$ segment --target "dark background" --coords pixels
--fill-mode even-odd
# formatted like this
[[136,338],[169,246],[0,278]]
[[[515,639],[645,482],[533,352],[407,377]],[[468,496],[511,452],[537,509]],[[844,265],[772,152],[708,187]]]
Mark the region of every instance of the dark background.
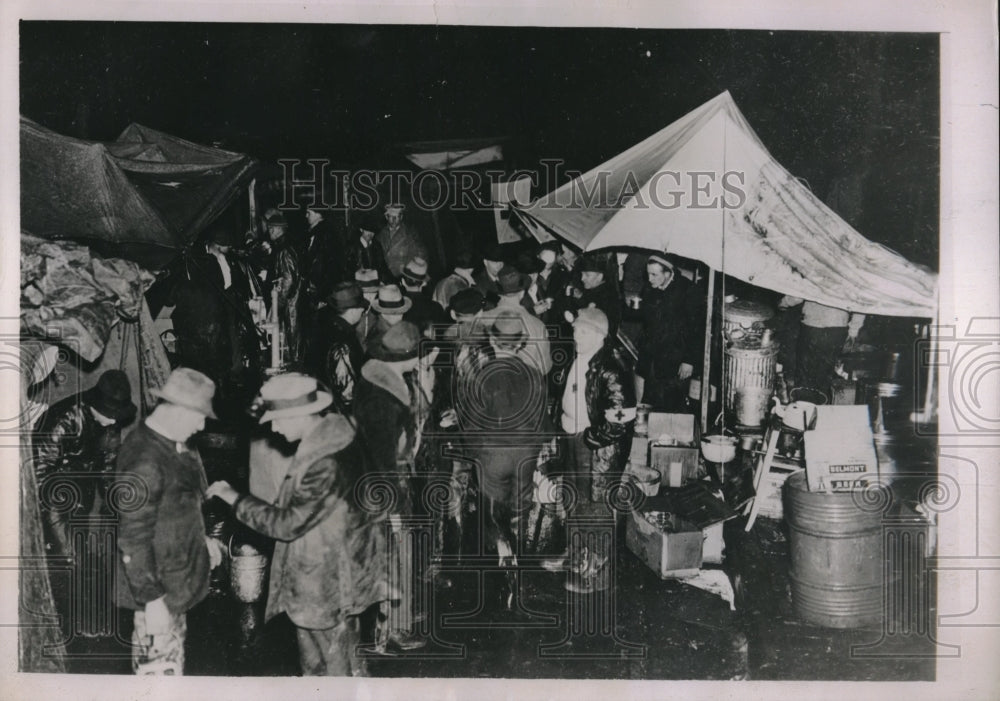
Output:
[[509,136],[507,155],[517,167],[536,169],[541,158],[563,158],[567,168],[584,171],[617,154],[727,89],[774,157],[826,200],[836,182],[842,192],[857,192],[853,200],[833,206],[866,237],[890,246],[912,260],[938,269],[939,41],[936,34],[326,25],[46,22],[21,22],[21,113],[55,131],[84,139],[112,140],[133,120],[187,139],[247,153],[267,162],[279,158],[327,158],[337,164],[372,165],[399,141]]

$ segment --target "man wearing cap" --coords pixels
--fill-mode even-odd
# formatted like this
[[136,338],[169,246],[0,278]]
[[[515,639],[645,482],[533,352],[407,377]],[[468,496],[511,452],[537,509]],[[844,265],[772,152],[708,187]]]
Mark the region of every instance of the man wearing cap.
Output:
[[390,204],[385,206],[385,214],[386,224],[379,232],[375,240],[380,247],[387,266],[393,278],[399,278],[406,263],[415,257],[427,258],[427,252],[418,232],[410,227],[403,219],[404,206],[400,204]]
[[401,529],[401,518],[412,515],[415,504],[413,485],[416,474],[415,461],[421,444],[423,427],[433,399],[433,368],[438,352],[412,323],[404,321],[391,327],[368,352],[373,357],[362,368],[355,392],[354,413],[360,438],[372,461],[372,470],[392,481],[395,508],[391,516],[390,563],[400,587],[400,597],[390,612],[389,642],[402,650],[414,649],[427,643],[415,630],[414,591],[416,572],[409,534]]
[[221,544],[206,536],[202,510],[207,480],[199,455],[188,447],[189,438],[203,429],[206,417],[216,418],[211,405],[216,386],[207,376],[188,368],[175,368],[162,388],[152,391],[162,400],[144,422],[138,425],[124,441],[117,460],[117,480],[137,494],[127,508],[120,508],[118,540],[119,559],[118,596],[119,606],[134,609],[133,670],[140,674],[183,674],[186,612],[206,597],[209,587],[209,571],[222,561]]
[[643,323],[643,338],[639,350],[636,371],[636,393],[639,400],[651,405],[655,411],[677,412],[683,411],[686,394],[685,385],[702,362],[702,351],[704,344],[704,323],[703,300],[691,283],[677,271],[675,263],[663,254],[651,255],[647,262],[647,285],[644,289],[639,310]]
[[377,346],[380,338],[392,327],[403,321],[404,316],[412,306],[412,301],[402,293],[398,286],[394,284],[380,285],[377,296],[370,306],[377,316],[364,332],[364,336],[361,336],[361,331],[359,327],[359,337],[366,353],[371,354],[372,348]]
[[337,410],[342,413],[348,413],[352,401],[355,381],[364,359],[364,353],[357,335],[356,328],[367,305],[360,288],[355,282],[341,282],[334,287],[326,305],[317,311],[307,344],[304,364],[308,372],[320,380],[332,391]]
[[[576,354],[569,370],[561,405],[560,424],[565,435],[563,455],[566,479],[574,488],[577,502],[572,514],[609,519],[611,515],[605,503],[609,489],[619,479],[627,459],[636,413],[636,403],[631,374],[623,355],[609,339],[608,319],[601,310],[589,307],[580,310],[573,323]],[[572,573],[566,583],[567,590],[585,593],[606,589],[609,585],[607,564],[612,552],[595,547],[588,550],[571,553],[568,559]],[[565,558],[542,562],[548,569],[560,569],[567,563]]]
[[434,288],[433,299],[443,310],[448,310],[453,296],[460,291],[471,287],[476,284],[473,276],[474,262],[472,254],[467,248],[463,247],[456,253],[455,264],[452,273],[440,280]]
[[349,420],[339,413],[324,414],[333,397],[320,389],[315,379],[294,373],[271,377],[260,389],[265,411],[260,421],[298,447],[273,505],[250,494],[241,494],[225,481],[215,482],[207,490],[208,497],[217,496],[231,505],[236,519],[276,541],[271,567],[265,620],[285,612],[296,627],[303,675],[367,676],[365,661],[357,655],[361,637],[360,615],[371,607],[381,605],[389,599],[384,518],[359,506],[355,490],[366,472],[366,455],[355,439],[355,430]]
[[403,294],[411,301],[411,307],[403,316],[404,320],[411,321],[426,335],[433,331],[433,326],[447,324],[447,318],[443,309],[434,302],[427,294],[425,289],[429,279],[427,262],[422,257],[416,257],[407,263],[403,270],[400,280],[403,288]]
[[[104,503],[105,495],[121,443],[121,428],[133,420],[137,409],[131,398],[131,388],[127,376],[121,370],[108,370],[101,375],[95,387],[80,394],[71,395],[54,404],[40,420],[32,439],[34,454],[34,467],[39,487],[40,505],[45,531],[46,550],[53,556],[74,557],[73,544],[69,530],[71,521],[87,517],[95,506]],[[56,503],[60,482],[75,485],[70,493],[76,502],[69,507]]]
[[[486,540],[496,544],[501,566],[507,568],[515,566],[527,514],[532,505],[533,475],[543,443],[552,435],[547,409],[547,381],[534,365],[525,361],[521,351],[529,336],[521,314],[506,308],[494,318],[488,330],[489,352],[483,357],[472,361],[467,371],[459,372],[453,396],[458,423],[463,435],[463,453],[476,464],[489,532]],[[515,583],[512,570],[508,570],[507,606],[511,606]]]
[[543,377],[547,376],[552,366],[549,340],[545,324],[522,306],[521,300],[530,282],[529,276],[520,272],[512,266],[503,266],[498,276],[498,286],[500,297],[496,309],[489,313],[490,321],[504,311],[515,313],[522,320],[522,324],[527,333],[527,337],[518,352],[519,356],[538,370]]

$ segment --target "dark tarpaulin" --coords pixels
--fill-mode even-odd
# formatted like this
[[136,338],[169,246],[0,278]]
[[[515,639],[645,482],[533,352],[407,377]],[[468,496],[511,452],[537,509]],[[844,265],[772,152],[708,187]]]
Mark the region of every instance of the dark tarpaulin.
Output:
[[203,146],[136,124],[129,125],[114,143],[90,142],[59,135],[22,116],[21,121],[21,229],[46,239],[72,239],[84,242],[105,256],[129,259],[153,270],[163,267],[229,205],[252,176],[257,163],[245,155]]

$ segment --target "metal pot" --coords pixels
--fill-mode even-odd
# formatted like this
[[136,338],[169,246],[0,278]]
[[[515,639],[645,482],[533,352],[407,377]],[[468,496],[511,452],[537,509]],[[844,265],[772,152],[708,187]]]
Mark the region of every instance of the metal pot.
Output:
[[720,464],[729,462],[735,458],[736,452],[736,438],[728,435],[720,435],[716,434],[703,437],[701,443],[701,451],[704,458],[711,462]]

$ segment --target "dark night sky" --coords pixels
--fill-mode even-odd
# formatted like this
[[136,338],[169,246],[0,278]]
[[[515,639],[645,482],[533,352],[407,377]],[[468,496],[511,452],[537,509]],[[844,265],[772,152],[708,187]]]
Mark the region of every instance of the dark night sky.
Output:
[[337,25],[21,22],[21,113],[60,133],[90,139],[112,139],[133,121],[202,143],[215,142],[265,160],[286,157],[329,158],[337,163],[364,164],[398,141],[509,135],[516,166],[534,168],[539,158],[563,158],[569,168],[585,170],[631,146],[727,88],[778,162],[826,198],[834,177],[856,177],[863,185],[864,207],[848,221],[869,238],[887,244],[912,260],[937,268],[939,143],[939,42],[936,34],[911,34]]

